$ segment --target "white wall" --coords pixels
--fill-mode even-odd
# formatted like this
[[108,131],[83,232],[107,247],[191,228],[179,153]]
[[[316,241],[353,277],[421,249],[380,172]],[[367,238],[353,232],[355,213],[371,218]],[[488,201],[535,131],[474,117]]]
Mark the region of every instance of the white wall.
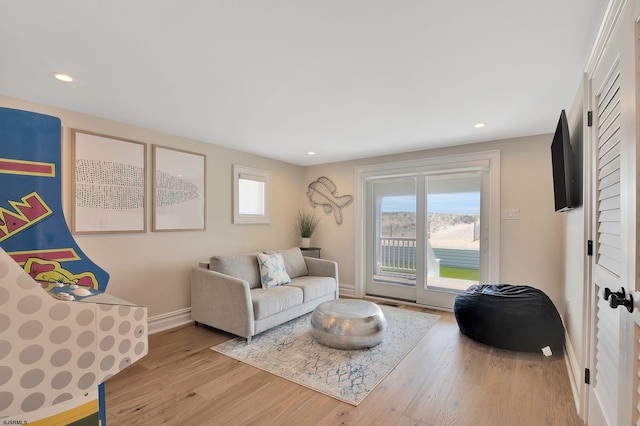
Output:
[[[214,254],[242,252],[291,247],[299,243],[293,226],[301,196],[304,192],[303,171],[301,167],[209,144],[106,119],[7,97],[0,96],[0,106],[32,111],[60,117],[63,127],[63,206],[68,224],[70,223],[71,199],[70,129],[74,128],[137,141],[207,154],[207,231],[171,232],[151,232],[151,208],[148,209],[147,224],[148,233],[76,235],[75,239],[87,256],[110,274],[107,291],[116,296],[147,307],[150,317],[185,309],[191,307],[189,276],[190,268]],[[232,225],[232,167],[233,163],[272,171],[272,223],[268,225]],[[151,201],[151,151],[148,147],[147,200]]]
[[[501,223],[501,242],[500,275],[502,283],[531,285],[546,292],[561,312],[564,290],[564,214],[554,212],[550,149],[552,134],[527,137],[430,150],[307,167],[304,172],[306,185],[321,176],[328,176],[336,185],[340,194],[355,194],[355,168],[362,165],[500,149],[501,153],[501,198],[502,208],[516,208],[520,210],[520,220],[506,220]],[[355,282],[355,203],[346,208],[343,225],[338,226],[332,216],[325,216],[321,210],[317,210],[323,217],[320,227],[314,237],[314,244],[322,247],[323,257],[339,261],[341,289],[347,292],[353,289]],[[555,123],[550,123],[550,131],[555,130]]]
[[[568,372],[573,376],[574,384],[582,383],[581,376],[584,366],[584,331],[586,327],[583,322],[585,313],[585,260],[586,250],[585,219],[586,211],[583,204],[565,214],[566,224],[566,235],[564,281],[564,298],[562,309],[559,309],[562,316],[567,334],[566,346],[572,369]],[[584,99],[584,82],[579,89],[571,109],[567,111],[571,141],[576,157],[576,170],[579,181],[577,187],[581,189],[581,201],[587,198],[584,193],[583,177],[586,171],[584,165],[589,166],[583,159],[584,147],[583,143],[584,109],[583,105]],[[581,387],[577,387],[576,392],[580,391]]]

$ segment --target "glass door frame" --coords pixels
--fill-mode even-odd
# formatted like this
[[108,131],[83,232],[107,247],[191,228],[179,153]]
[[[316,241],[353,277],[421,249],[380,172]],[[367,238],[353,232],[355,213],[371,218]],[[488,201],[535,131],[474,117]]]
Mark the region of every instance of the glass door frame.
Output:
[[377,214],[381,213],[381,208],[378,204],[375,183],[379,181],[391,182],[391,186],[402,186],[398,181],[407,180],[412,180],[413,192],[410,196],[414,197],[415,203],[414,207],[415,213],[415,236],[416,242],[420,242],[425,228],[424,224],[418,219],[424,214],[424,196],[425,188],[423,176],[386,176],[377,178],[366,178],[366,189],[368,201],[368,208],[366,212],[367,229],[374,235],[364,235],[365,240],[366,252],[373,254],[371,259],[365,258],[365,292],[369,289],[381,297],[395,298],[403,300],[416,301],[421,287],[419,284],[423,282],[424,276],[421,260],[424,256],[424,251],[421,244],[416,244],[415,251],[415,285],[403,285],[392,280],[386,282],[375,278],[384,275],[377,270],[380,253],[377,250],[381,231]]
[[[480,283],[499,282],[500,260],[500,150],[494,150],[467,154],[428,158],[356,167],[356,235],[355,296],[360,298],[366,296],[367,264],[367,257],[371,252],[367,244],[371,211],[367,205],[368,180],[378,177],[406,177],[418,174],[438,174],[477,171],[483,169],[488,170],[487,188],[483,188],[485,200],[481,208],[488,219],[481,224],[483,237],[480,243],[481,256],[483,263],[481,267],[484,272]],[[452,309],[452,291],[424,290],[417,289],[416,303],[437,308]],[[426,204],[418,196],[416,209],[426,209]],[[417,232],[424,232],[424,224],[418,226]],[[424,250],[420,250],[417,256],[425,256]],[[425,278],[417,276],[416,279],[421,281]],[[419,195],[421,188],[416,188]]]

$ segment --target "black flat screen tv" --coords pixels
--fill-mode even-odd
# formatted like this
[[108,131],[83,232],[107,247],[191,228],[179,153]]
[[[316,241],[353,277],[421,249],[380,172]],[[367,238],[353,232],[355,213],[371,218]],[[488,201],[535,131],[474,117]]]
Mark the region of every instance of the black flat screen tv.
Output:
[[564,110],[562,110],[553,139],[551,146],[551,154],[552,164],[555,211],[560,212],[569,210],[575,207],[575,201],[572,192],[575,180],[573,170],[573,152],[570,140],[567,118]]

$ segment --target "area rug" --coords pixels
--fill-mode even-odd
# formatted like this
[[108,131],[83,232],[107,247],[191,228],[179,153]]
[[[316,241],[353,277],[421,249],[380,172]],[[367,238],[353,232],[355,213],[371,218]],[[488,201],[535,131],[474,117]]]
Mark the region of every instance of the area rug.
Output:
[[310,323],[311,313],[300,317],[253,337],[249,345],[244,338],[235,338],[211,348],[211,349],[286,379],[356,406],[377,386],[426,334],[440,316],[385,306],[381,306],[387,320],[387,327],[382,343],[373,348],[362,350],[343,350],[328,348],[316,342],[311,334]]

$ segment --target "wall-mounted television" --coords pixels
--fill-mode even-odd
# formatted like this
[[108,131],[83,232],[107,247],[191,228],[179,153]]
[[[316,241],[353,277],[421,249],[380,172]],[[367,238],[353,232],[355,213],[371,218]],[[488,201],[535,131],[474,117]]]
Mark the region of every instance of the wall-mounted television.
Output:
[[574,157],[569,134],[568,123],[565,110],[562,110],[553,139],[551,146],[551,153],[553,177],[553,182],[555,209],[556,212],[566,211],[576,207],[576,203],[574,191],[575,176],[574,173]]

